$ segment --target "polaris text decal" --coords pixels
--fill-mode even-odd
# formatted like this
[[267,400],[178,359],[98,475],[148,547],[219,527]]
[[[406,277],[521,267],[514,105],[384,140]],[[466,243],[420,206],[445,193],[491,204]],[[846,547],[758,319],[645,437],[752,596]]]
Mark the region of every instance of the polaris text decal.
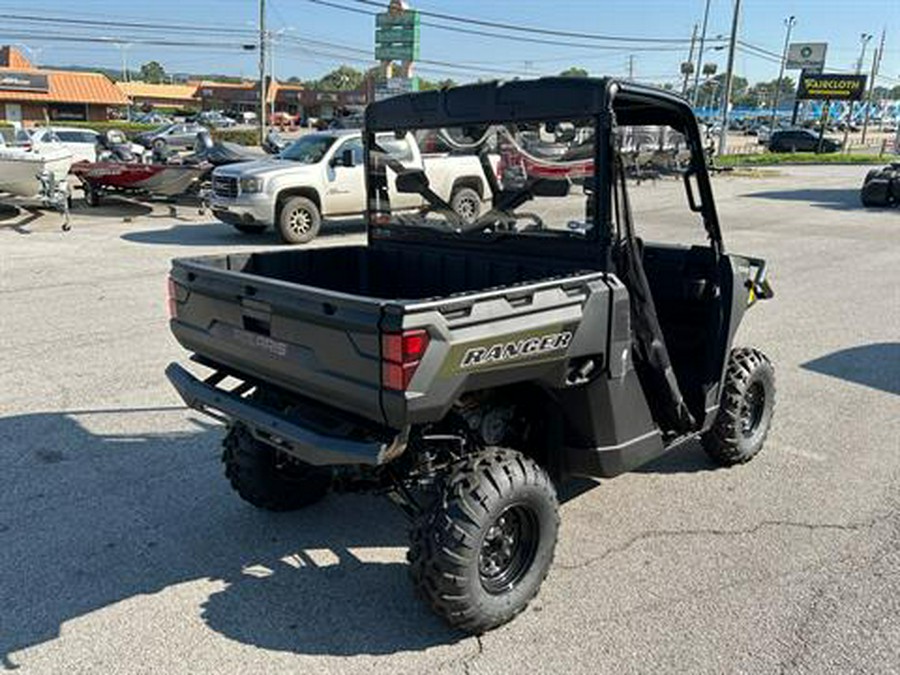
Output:
[[521,339],[509,342],[471,348],[466,351],[460,363],[460,368],[467,368],[499,362],[504,362],[543,353],[566,349],[572,340],[573,334],[568,331],[561,332]]

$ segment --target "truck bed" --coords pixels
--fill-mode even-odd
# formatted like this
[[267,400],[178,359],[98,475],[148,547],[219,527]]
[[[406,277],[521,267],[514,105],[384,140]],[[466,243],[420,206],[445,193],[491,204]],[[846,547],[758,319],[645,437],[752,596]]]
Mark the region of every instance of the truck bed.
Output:
[[[492,338],[578,323],[589,289],[584,285],[602,275],[566,261],[546,258],[476,254],[426,246],[378,245],[206,256],[174,260],[171,276],[176,300],[171,328],[178,341],[205,362],[253,381],[271,383],[293,393],[323,402],[376,424],[395,428],[415,417],[439,416],[457,393],[445,388],[460,387],[468,374],[439,378],[447,387],[423,386],[417,393],[415,378],[409,391],[389,392],[382,390],[381,332],[425,327],[433,338],[426,370],[433,376],[461,347],[482,335]],[[522,377],[534,377],[535,373],[527,367],[515,370]]]

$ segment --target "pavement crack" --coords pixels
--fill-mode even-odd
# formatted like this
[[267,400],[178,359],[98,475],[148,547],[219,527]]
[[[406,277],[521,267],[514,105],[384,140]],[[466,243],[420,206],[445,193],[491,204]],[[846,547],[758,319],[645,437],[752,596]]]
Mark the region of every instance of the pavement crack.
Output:
[[788,528],[816,531],[826,530],[851,532],[870,529],[880,522],[890,517],[890,514],[882,514],[864,521],[845,523],[818,523],[778,519],[761,521],[751,527],[732,529],[710,528],[701,528],[677,530],[650,530],[636,535],[619,545],[612,547],[597,555],[576,563],[556,563],[555,568],[568,570],[581,569],[593,565],[619,553],[623,553],[641,542],[656,539],[706,536],[715,537],[732,537],[756,534],[765,529]]

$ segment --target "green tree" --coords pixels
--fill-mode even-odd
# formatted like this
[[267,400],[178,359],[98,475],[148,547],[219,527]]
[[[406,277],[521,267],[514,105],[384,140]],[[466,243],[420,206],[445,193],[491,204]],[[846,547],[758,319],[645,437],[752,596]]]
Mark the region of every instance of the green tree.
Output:
[[560,73],[560,76],[567,77],[587,77],[590,75],[586,69],[579,67],[574,67],[574,66],[566,69]]
[[450,78],[438,81],[432,81],[421,78],[419,80],[419,90],[424,91],[440,89],[452,87],[458,84]]
[[142,65],[140,69],[140,77],[142,81],[150,83],[159,84],[165,82],[167,77],[163,67],[158,61],[150,61]]
[[352,67],[345,65],[341,65],[340,67],[328,73],[315,83],[318,88],[329,90],[355,90],[362,86],[365,77],[364,73]]

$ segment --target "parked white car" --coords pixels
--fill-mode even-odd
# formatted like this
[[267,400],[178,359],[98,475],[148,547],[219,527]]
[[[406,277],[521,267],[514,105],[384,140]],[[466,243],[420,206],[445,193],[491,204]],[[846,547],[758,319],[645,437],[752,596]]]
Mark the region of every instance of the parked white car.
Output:
[[60,144],[71,152],[74,164],[82,161],[95,162],[97,155],[96,151],[97,137],[97,132],[87,129],[54,126],[52,127],[38,127],[28,131],[32,147],[37,150],[47,146]]
[[[210,205],[214,216],[244,233],[258,233],[274,225],[286,243],[306,243],[317,235],[323,218],[359,217],[365,212],[366,200],[362,134],[360,130],[335,130],[304,135],[273,158],[218,167],[213,173]],[[376,138],[392,173],[395,168],[425,170],[431,190],[467,222],[474,222],[493,197],[483,168],[477,156],[445,153],[423,154],[413,135],[398,138],[393,133],[380,135]],[[425,206],[423,195],[398,192],[394,180],[388,180],[388,191],[392,209],[410,210]],[[494,171],[499,160],[498,154],[489,158]]]

